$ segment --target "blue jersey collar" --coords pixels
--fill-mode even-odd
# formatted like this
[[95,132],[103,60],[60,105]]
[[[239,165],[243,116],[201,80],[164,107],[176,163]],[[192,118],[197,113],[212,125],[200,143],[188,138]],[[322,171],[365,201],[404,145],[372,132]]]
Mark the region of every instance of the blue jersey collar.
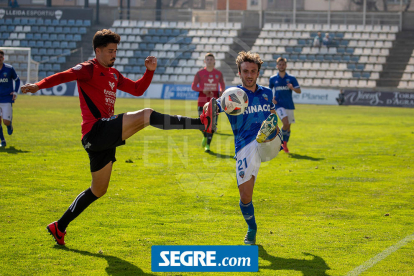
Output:
[[257,88],[254,92],[248,89],[243,87],[242,85],[238,85],[237,87],[242,89],[246,92],[255,93],[261,90],[263,90],[263,86],[256,84]]

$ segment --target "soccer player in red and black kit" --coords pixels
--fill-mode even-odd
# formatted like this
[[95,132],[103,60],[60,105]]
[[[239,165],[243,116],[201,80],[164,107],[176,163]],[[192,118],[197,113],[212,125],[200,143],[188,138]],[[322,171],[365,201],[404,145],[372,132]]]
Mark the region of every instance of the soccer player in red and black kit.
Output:
[[58,244],[63,245],[67,226],[73,220],[93,202],[105,194],[108,188],[113,164],[116,160],[115,153],[117,147],[125,144],[125,140],[149,125],[162,129],[197,129],[212,133],[216,128],[217,113],[212,111],[217,109],[215,98],[210,102],[214,107],[208,108],[198,119],[161,114],[149,108],[137,111],[114,115],[114,106],[118,89],[136,96],[142,96],[150,84],[157,65],[157,58],[150,56],[145,59],[146,71],[142,78],[136,81],[126,78],[113,67],[116,57],[117,47],[120,41],[120,36],[110,30],[105,29],[95,33],[93,40],[93,48],[95,52],[95,58],[77,65],[69,70],[52,75],[34,84],[25,84],[21,89],[23,93],[35,93],[40,89],[49,88],[59,84],[77,80],[82,118],[82,144],[89,156],[92,179],[91,187],[80,193],[59,220],[48,225],[47,229],[53,236]]
[[[206,67],[197,72],[194,78],[192,85],[192,90],[199,92],[198,103],[198,111],[200,116],[203,111],[203,106],[211,100],[212,97],[217,98],[221,95],[218,94],[225,90],[225,85],[222,74],[219,70],[215,69],[215,56],[211,53],[207,53],[204,60]],[[212,140],[213,134],[203,131],[204,137],[202,141],[202,145],[207,153],[210,151],[210,145]]]

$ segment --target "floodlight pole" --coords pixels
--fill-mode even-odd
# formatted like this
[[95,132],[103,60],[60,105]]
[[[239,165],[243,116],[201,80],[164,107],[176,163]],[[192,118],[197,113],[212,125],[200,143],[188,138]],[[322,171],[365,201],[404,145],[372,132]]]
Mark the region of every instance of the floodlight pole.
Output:
[[366,23],[366,9],[367,1],[365,0],[363,2],[363,24],[365,27]]

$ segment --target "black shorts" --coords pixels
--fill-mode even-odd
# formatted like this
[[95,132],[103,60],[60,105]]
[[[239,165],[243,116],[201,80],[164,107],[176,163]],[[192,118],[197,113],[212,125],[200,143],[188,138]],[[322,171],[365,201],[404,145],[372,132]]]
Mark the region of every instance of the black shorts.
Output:
[[91,172],[95,172],[105,167],[110,162],[115,162],[116,160],[115,155],[117,147],[126,143],[122,139],[122,131],[123,113],[118,115],[115,115],[110,118],[103,118],[96,122],[88,133],[82,138],[82,144],[89,156],[90,162],[90,168]]

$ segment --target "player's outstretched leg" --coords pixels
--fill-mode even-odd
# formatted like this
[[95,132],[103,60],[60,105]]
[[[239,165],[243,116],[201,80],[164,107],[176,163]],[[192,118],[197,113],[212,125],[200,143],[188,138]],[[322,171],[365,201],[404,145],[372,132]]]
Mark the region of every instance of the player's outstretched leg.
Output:
[[206,127],[206,132],[208,133],[212,133],[216,132],[217,128],[217,120],[218,116],[217,109],[218,108],[216,99],[212,98],[208,104],[206,110],[203,109],[203,113],[199,116],[202,122]]
[[262,124],[262,125],[257,135],[256,139],[258,143],[263,143],[277,128],[277,115],[272,113],[268,117]]
[[54,221],[56,222],[54,222],[50,224],[46,227],[48,231],[54,238],[57,243],[57,244],[61,245],[65,245],[64,238],[65,234],[66,236],[66,231],[62,232],[58,229],[58,222]]
[[[3,133],[3,131],[2,126],[0,121],[0,147],[6,147],[6,143]],[[1,121],[1,117],[0,119]]]

